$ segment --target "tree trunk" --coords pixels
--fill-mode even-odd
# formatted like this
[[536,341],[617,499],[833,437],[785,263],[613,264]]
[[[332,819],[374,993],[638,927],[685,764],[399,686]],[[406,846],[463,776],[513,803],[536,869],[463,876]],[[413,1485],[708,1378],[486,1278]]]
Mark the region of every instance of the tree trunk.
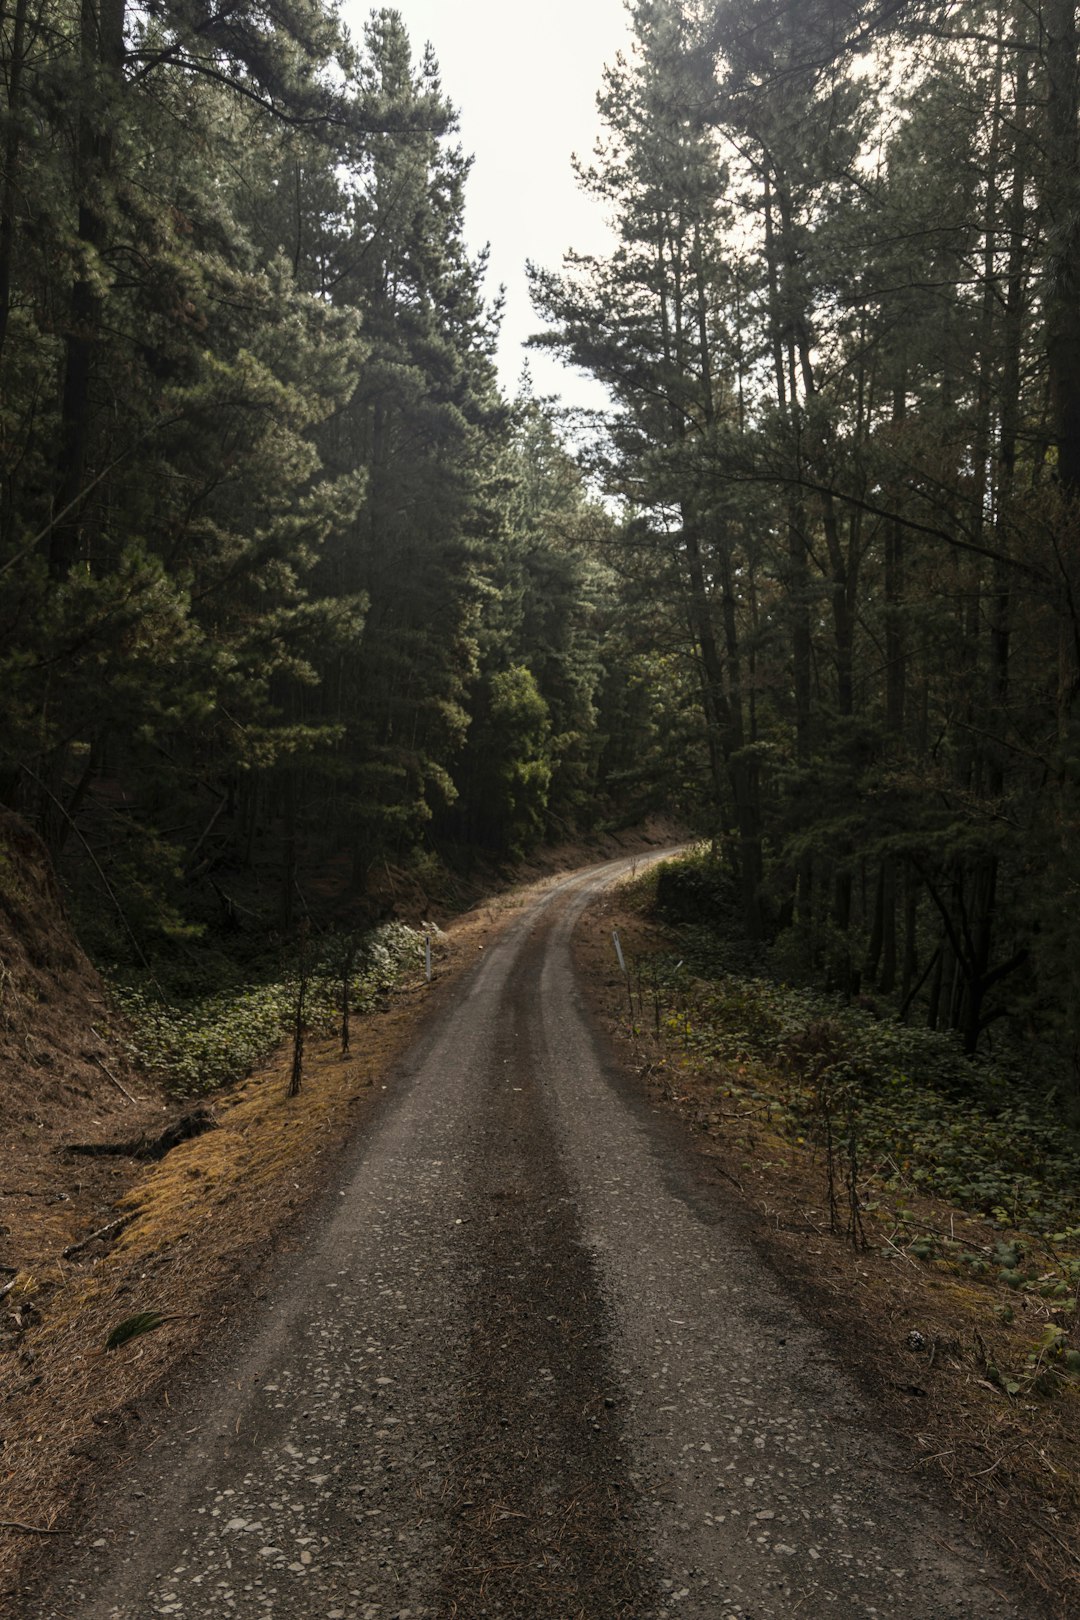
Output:
[[[72,286],[60,397],[60,443],[53,509],[57,518],[49,533],[48,567],[52,579],[64,579],[77,559],[83,538],[84,514],[80,508],[91,427],[91,375],[101,321],[102,299],[92,273],[80,273]],[[82,0],[80,27],[82,68],[90,100],[81,110],[77,125],[75,170],[78,205],[78,237],[91,258],[97,255],[108,240],[102,189],[112,158],[112,132],[95,99],[106,85],[115,91],[119,84],[124,52],[125,0]]]
[[863,977],[868,984],[876,981],[882,950],[884,934],[885,872],[885,861],[879,864],[868,944],[863,966]]
[[930,988],[927,1016],[927,1026],[932,1030],[938,1030],[940,1022],[943,985],[947,982],[947,973],[951,967],[952,959],[947,940],[943,938],[938,951]]
[[[786,609],[789,617],[792,655],[792,680],[795,710],[795,762],[801,771],[809,765],[812,685],[812,653],[809,572],[807,558],[807,517],[804,505],[793,493],[786,505]],[[766,265],[768,282],[770,345],[773,362],[777,405],[782,415],[787,416],[793,444],[797,438],[797,397],[794,386],[789,390],[785,373],[785,347],[781,314],[780,257],[774,218],[772,183],[767,163],[763,181]],[[799,925],[809,934],[813,924],[813,886],[812,857],[808,852],[798,861],[794,878],[793,909]],[[796,489],[797,466],[792,467],[791,489]],[[789,345],[788,366],[793,371],[793,354]]]
[[12,43],[7,96],[7,131],[4,146],[3,190],[0,199],[0,361],[2,361],[10,310],[11,286],[15,245],[15,215],[21,138],[22,90],[28,0],[16,0],[12,26]]
[[897,873],[895,860],[890,857],[883,862],[882,931],[882,964],[878,987],[884,994],[890,994],[895,990],[897,965]]
[[1053,433],[1058,455],[1057,476],[1064,493],[1071,498],[1080,493],[1080,165],[1078,161],[1078,117],[1080,102],[1078,83],[1076,8],[1072,0],[1043,0],[1042,17],[1046,33],[1046,102],[1044,210],[1050,257],[1045,297],[1046,349],[1048,361]]
[[901,1004],[906,1005],[914,990],[918,968],[918,941],[917,934],[919,891],[916,874],[909,864],[904,872],[904,943],[900,990]]
[[1010,525],[1021,408],[1021,369],[1025,307],[1025,264],[1026,258],[1025,195],[1028,165],[1026,124],[1028,97],[1028,62],[1022,56],[1017,68],[1015,95],[1015,142],[1007,227],[1009,243],[1003,327],[1004,349],[1002,367],[995,538],[990,624],[990,681],[989,700],[990,728],[995,738],[988,755],[987,792],[997,797],[1004,791],[1006,708],[1008,699],[1012,609],[1010,572],[1007,560],[1011,547]]
[[724,799],[723,738],[731,726],[724,691],[722,661],[713,623],[700,542],[691,514],[683,510],[683,536],[689,587],[687,609],[691,630],[697,645],[701,669],[702,695],[713,789],[718,809]]
[[293,766],[285,765],[282,775],[282,849],[280,873],[281,884],[280,899],[280,922],[283,933],[291,932],[295,915],[294,899],[297,879],[297,788],[295,772]]

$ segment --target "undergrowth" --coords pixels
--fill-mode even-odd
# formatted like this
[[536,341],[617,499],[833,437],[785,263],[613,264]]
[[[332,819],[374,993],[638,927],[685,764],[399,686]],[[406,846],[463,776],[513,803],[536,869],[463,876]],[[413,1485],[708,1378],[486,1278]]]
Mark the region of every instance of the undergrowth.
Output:
[[[298,964],[266,963],[246,966],[222,958],[215,963],[216,988],[208,988],[205,968],[196,974],[176,974],[170,982],[128,972],[111,976],[112,994],[130,1029],[129,1049],[136,1062],[159,1075],[174,1096],[198,1097],[244,1077],[281,1042],[296,1006]],[[422,961],[423,935],[403,924],[389,922],[357,940],[349,980],[350,1008],[359,1013],[371,1012],[383,996]],[[343,969],[352,942],[339,936],[323,936],[311,949],[306,1007],[306,1023],[316,1033],[332,1033],[340,1024]]]
[[[711,1081],[717,1119],[758,1120],[792,1149],[819,1154],[825,1166],[831,1223],[860,1245],[885,1224],[888,1246],[964,1279],[1038,1296],[1056,1316],[1018,1379],[999,1375],[1009,1391],[1080,1371],[1080,1352],[1072,1347],[1080,1282],[1080,1149],[1073,1134],[1006,1058],[968,1059],[952,1035],[907,1025],[811,989],[778,981],[763,963],[750,965],[738,946],[699,921],[675,927],[673,949],[631,965],[638,1027]],[[925,1195],[992,1222],[991,1242],[963,1241],[931,1223],[920,1201]],[[630,887],[629,900],[640,911],[663,910],[664,880],[662,867]],[[1008,1320],[1009,1305],[999,1304],[996,1311]]]
[[1025,1097],[1006,1068],[985,1061],[975,1069],[951,1035],[904,1026],[802,989],[759,979],[712,975],[699,941],[686,940],[682,965],[666,964],[665,977],[685,1002],[689,1016],[668,1018],[687,1049],[723,1064],[728,1073],[752,1065],[779,1080],[784,1107],[772,1117],[800,1133],[810,1128],[821,1110],[823,1089],[859,1135],[861,1163],[892,1185],[908,1184],[1010,1225],[1043,1234],[1080,1220],[1080,1154],[1070,1133],[1050,1117],[1038,1098]]

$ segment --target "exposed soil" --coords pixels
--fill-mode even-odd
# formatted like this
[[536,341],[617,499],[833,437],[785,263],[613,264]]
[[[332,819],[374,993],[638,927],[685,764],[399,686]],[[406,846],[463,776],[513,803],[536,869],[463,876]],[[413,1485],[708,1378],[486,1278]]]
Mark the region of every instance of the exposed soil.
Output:
[[[36,1273],[79,1237],[102,1225],[128,1174],[113,1163],[88,1161],[65,1163],[59,1152],[66,1141],[160,1132],[166,1105],[160,1089],[132,1070],[116,1038],[115,1021],[102,980],[73,938],[45,848],[25,823],[7,811],[0,811],[0,1072],[4,1078],[0,1132],[0,1287],[21,1272]],[[18,1286],[0,1305],[0,1347],[36,1309]]]
[[[866,1213],[866,1247],[831,1229],[825,1168],[819,1156],[784,1139],[748,1112],[736,1113],[722,1097],[723,1075],[657,1035],[648,1004],[631,1018],[626,983],[616,965],[611,930],[617,927],[627,958],[671,949],[671,935],[630,907],[615,889],[596,902],[577,931],[576,966],[587,1000],[607,1031],[615,1056],[633,1090],[692,1132],[698,1151],[730,1187],[747,1215],[755,1244],[770,1267],[792,1285],[811,1318],[825,1327],[846,1367],[910,1451],[912,1473],[945,1489],[1019,1571],[1044,1595],[1049,1612],[1066,1620],[1080,1612],[1080,1390],[1066,1386],[1052,1399],[1033,1394],[1010,1397],[987,1377],[988,1367],[1022,1367],[1051,1314],[1047,1302],[997,1286],[958,1279],[943,1265],[923,1263],[905,1255],[895,1222]],[[903,1198],[916,1230],[960,1237],[967,1245],[991,1249],[1002,1232],[992,1224],[911,1190]],[[1015,1314],[1010,1324],[998,1314],[1008,1306]]]

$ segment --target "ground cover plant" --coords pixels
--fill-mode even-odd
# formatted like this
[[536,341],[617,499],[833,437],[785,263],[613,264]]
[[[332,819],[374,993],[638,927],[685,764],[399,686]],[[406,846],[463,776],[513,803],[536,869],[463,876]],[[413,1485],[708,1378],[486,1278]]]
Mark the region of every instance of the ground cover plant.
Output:
[[[831,1228],[861,1247],[878,1247],[983,1289],[997,1318],[1009,1323],[1017,1309],[1008,1296],[1040,1302],[1039,1333],[1015,1367],[987,1366],[988,1377],[1010,1393],[1077,1394],[1080,1369],[1080,1141],[1045,1092],[1033,1084],[1016,1053],[968,1057],[954,1033],[907,1025],[881,1005],[861,1005],[810,985],[789,983],[770,968],[768,954],[745,946],[719,906],[716,927],[703,922],[712,857],[699,851],[642,876],[627,890],[627,902],[642,914],[655,912],[674,876],[690,895],[692,921],[669,928],[665,947],[631,959],[629,1003],[636,1033],[649,1033],[672,1074],[691,1069],[707,1077],[707,1122],[766,1132],[753,1138],[759,1153],[803,1154],[819,1166]],[[978,1219],[970,1235],[956,1229],[960,1212]],[[952,1214],[935,1219],[926,1202],[935,1199]]]
[[[783,975],[768,944],[748,943],[731,908],[716,902],[708,860],[698,855],[622,886],[594,907],[577,934],[577,967],[613,1042],[614,1054],[645,1107],[673,1115],[697,1145],[701,1178],[729,1201],[728,1218],[715,1237],[721,1255],[729,1222],[787,1282],[793,1307],[818,1325],[907,1455],[914,1490],[942,1488],[1036,1587],[1054,1620],[1071,1620],[1080,1602],[1080,1347],[1076,1303],[1080,1243],[1076,1141],[1053,1113],[1054,1101],[1015,1052],[972,1064],[952,1036],[889,1022],[889,1008],[848,1002]],[[663,890],[670,873],[690,873],[704,907],[670,906]],[[628,971],[620,971],[611,931],[616,930]]]
[[[127,1045],[136,1062],[160,1076],[173,1096],[201,1096],[244,1077],[280,1044],[294,1016],[301,970],[297,952],[289,963],[272,957],[246,964],[215,954],[211,971],[175,972],[163,982],[160,974],[117,972],[111,979],[112,994],[128,1025]],[[315,1034],[330,1035],[341,1023],[343,982],[348,982],[350,1010],[362,1015],[369,1012],[423,960],[423,933],[399,922],[389,922],[356,938],[326,933],[311,945],[306,964],[305,1022]]]

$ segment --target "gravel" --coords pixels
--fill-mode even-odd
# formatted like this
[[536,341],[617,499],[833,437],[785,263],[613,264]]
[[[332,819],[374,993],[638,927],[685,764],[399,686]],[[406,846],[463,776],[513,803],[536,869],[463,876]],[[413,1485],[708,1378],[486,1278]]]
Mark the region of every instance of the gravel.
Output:
[[581,1009],[570,966],[569,931],[586,901],[630,861],[569,878],[509,927],[460,987],[454,1010],[417,1042],[299,1252],[283,1255],[242,1341],[209,1360],[147,1447],[127,1464],[45,1589],[28,1596],[24,1620],[146,1620],[155,1615],[242,1620],[484,1620],[648,1620],[676,1613],[688,1620],[1021,1620],[1040,1611],[1012,1588],[966,1527],[926,1497],[819,1335],[741,1237],[680,1139],[611,1081]]

